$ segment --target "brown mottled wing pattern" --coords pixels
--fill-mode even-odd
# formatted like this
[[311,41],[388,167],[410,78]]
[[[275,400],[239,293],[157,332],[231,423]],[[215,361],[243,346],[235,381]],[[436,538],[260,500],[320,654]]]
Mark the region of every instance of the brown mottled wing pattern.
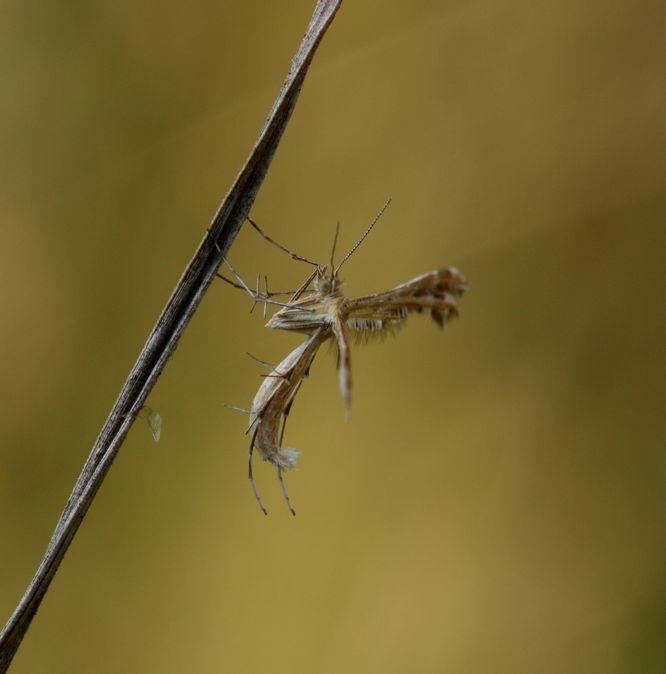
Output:
[[294,467],[298,456],[297,450],[281,447],[287,414],[321,344],[333,336],[339,351],[339,383],[348,419],[351,413],[352,380],[349,333],[375,333],[398,326],[412,313],[428,313],[438,325],[443,326],[450,317],[457,315],[458,297],[467,289],[466,281],[457,269],[450,268],[430,272],[385,292],[353,299],[344,298],[340,286],[334,286],[335,276],[330,281],[331,291],[324,291],[316,283],[314,290],[307,290],[311,277],[301,288],[287,305],[282,307],[269,321],[265,327],[301,332],[308,335],[306,341],[290,353],[265,379],[255,397],[251,408],[249,430],[252,434],[249,450],[249,475],[255,495],[262,509],[266,512],[252,476],[252,451],[256,448],[262,459],[275,464],[285,499],[294,513],[282,476],[282,471]]
[[380,330],[401,323],[411,313],[429,313],[435,322],[442,327],[449,318],[456,315],[458,304],[457,299],[467,288],[466,280],[456,268],[448,268],[427,273],[385,292],[347,300],[347,326],[356,330]]

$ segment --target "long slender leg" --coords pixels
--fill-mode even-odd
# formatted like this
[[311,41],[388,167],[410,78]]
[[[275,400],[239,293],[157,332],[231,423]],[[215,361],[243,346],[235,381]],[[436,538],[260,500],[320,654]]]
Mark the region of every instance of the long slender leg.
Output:
[[233,411],[237,411],[246,414],[251,414],[251,411],[240,407],[226,404],[224,406],[225,408]]
[[[261,302],[282,307],[289,307],[307,313],[314,313],[314,309],[303,307],[293,307],[290,303],[280,302],[269,298],[260,293],[256,293],[249,288],[247,284],[237,272],[226,258],[222,258],[240,284],[240,286],[221,275],[217,274],[220,278],[235,287],[245,290],[253,299],[252,311],[257,302]],[[302,293],[307,286],[306,284],[296,291],[291,301]],[[307,284],[312,280],[317,271],[317,269],[308,279]]]
[[[248,428],[245,432],[246,436],[250,431],[253,431],[256,435],[256,430],[261,418],[259,413],[258,412],[254,419],[251,423]],[[254,412],[250,411],[250,415]]]
[[319,267],[313,271],[305,281],[294,293],[290,301],[293,302],[297,300],[307,289],[317,274],[320,273],[321,267]]
[[255,437],[256,437],[256,429],[252,436],[251,441],[249,446],[248,457],[248,475],[254,495],[262,511],[263,511],[266,516],[268,513],[259,493],[253,476],[253,466],[252,461]]
[[247,220],[258,233],[266,240],[270,243],[289,255],[292,259],[304,262],[317,267],[320,265],[316,262],[312,261],[307,258],[296,253],[288,249],[273,239],[264,232],[253,219],[247,216]]
[[[253,304],[250,310],[252,314],[261,295],[260,290],[260,273],[257,273],[256,288],[253,298]],[[264,310],[266,306],[264,302]]]
[[277,470],[278,477],[281,487],[284,498],[293,516],[297,515],[289,496],[283,476],[283,472],[280,466],[276,466]]
[[[256,306],[257,301],[279,306],[284,307],[290,305],[287,303],[279,302],[263,296],[259,293],[252,291],[239,274],[235,270],[226,257],[224,257],[223,260],[239,283],[241,288],[247,292],[253,299],[254,303],[252,309]],[[226,281],[237,287],[234,283],[222,276],[218,275],[221,278]]]
[[284,409],[279,442],[277,446],[282,447],[283,439],[286,427],[287,419],[296,396],[301,386],[301,382],[299,382],[292,393],[291,398],[288,402]]
[[246,355],[256,362],[265,367],[269,368],[270,370],[274,370],[278,367],[277,366],[273,364],[258,358],[249,352],[246,351],[245,354]]
[[352,376],[351,369],[351,359],[348,339],[344,324],[341,320],[337,319],[333,322],[333,331],[337,342],[339,357],[338,365],[339,371],[339,383],[345,406],[347,422],[351,419]]
[[[283,414],[278,446],[282,448],[284,434],[285,432],[287,419],[297,393],[301,385],[300,381],[295,388],[290,399],[285,408]],[[290,510],[294,516],[297,515],[289,496],[283,476],[283,472],[279,465],[277,466],[278,478],[280,482],[284,499],[287,503]]]
[[[270,297],[270,293],[269,292],[267,275],[264,275],[265,285],[265,295],[266,297]],[[263,316],[265,322],[267,319],[267,304],[264,303],[263,310]]]
[[[266,297],[268,298],[280,296],[292,296],[295,291],[291,290],[289,291],[275,291],[260,293],[262,297]],[[246,291],[245,287],[235,282],[221,274],[217,272],[216,276],[227,283],[233,287],[241,290]]]

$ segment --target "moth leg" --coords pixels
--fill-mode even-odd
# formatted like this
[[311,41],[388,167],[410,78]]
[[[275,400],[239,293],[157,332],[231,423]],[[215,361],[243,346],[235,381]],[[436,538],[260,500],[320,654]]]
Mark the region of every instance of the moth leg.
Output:
[[[297,290],[283,291],[269,291],[267,275],[264,275],[265,289],[263,293],[262,292],[263,297],[268,298],[283,296],[288,296],[293,297],[298,292]],[[268,319],[267,318],[267,303],[264,302],[263,313],[264,320]],[[239,286],[222,276],[220,277],[233,285],[238,288],[243,289]]]
[[278,478],[281,486],[283,496],[293,516],[297,515],[289,496],[283,476],[283,472],[281,466],[276,466]]
[[212,239],[214,247],[215,247],[218,253],[222,254],[222,250],[217,240],[213,238],[211,227],[206,230],[208,236]]
[[[258,294],[263,298],[269,298],[279,296],[289,296],[293,295],[295,291],[292,290],[288,291],[269,291],[271,292],[266,291]],[[235,282],[223,275],[217,272],[216,276],[230,285],[235,288],[240,290],[247,291],[246,287]]]
[[261,509],[266,516],[267,514],[267,510],[258,491],[253,475],[253,466],[252,462],[254,445],[256,434],[256,429],[252,436],[249,447],[248,454],[248,475],[254,495]]
[[[247,430],[246,429],[245,434],[247,434],[251,431],[254,431],[255,435],[256,433],[256,429],[259,424],[261,420],[261,416],[259,415],[263,412],[263,408],[260,412],[258,412],[255,418],[249,426]],[[250,411],[250,414],[252,414],[252,411]]]
[[304,262],[317,267],[320,265],[316,262],[312,261],[307,258],[296,253],[288,249],[273,239],[265,233],[253,219],[246,215],[247,220],[256,231],[267,241],[289,255],[292,259]]
[[251,353],[246,351],[245,354],[246,355],[259,364],[272,370],[275,370],[277,366],[276,365],[263,360],[255,356]]
[[[281,302],[274,300],[260,292],[251,290],[247,284],[232,266],[226,257],[222,259],[238,282],[238,284],[232,281],[221,274],[217,273],[216,276],[223,280],[234,287],[244,290],[253,298],[253,305],[251,311],[253,310],[257,302],[285,307],[290,306],[288,303]],[[277,295],[277,293],[273,293],[273,295]]]
[[318,266],[309,276],[301,286],[296,290],[292,296],[290,301],[293,302],[295,301],[305,292],[322,268]]
[[282,423],[280,432],[280,436],[278,444],[279,447],[282,447],[283,439],[286,427],[287,418],[290,413],[292,405],[299,390],[302,382],[300,380],[294,389],[288,402],[282,414]]
[[[271,296],[269,295],[268,282],[267,275],[264,276],[265,284],[265,296],[267,297]],[[263,310],[263,318],[265,322],[267,319],[267,305],[268,304],[264,303]]]
[[[261,296],[260,287],[260,273],[258,273],[256,283],[256,289],[253,295],[253,303],[249,313],[253,313],[256,306],[258,300]],[[266,309],[266,305],[264,302],[264,310]]]
[[[278,393],[280,389],[276,388],[267,399],[263,402],[259,408],[255,409],[253,402],[253,407],[251,411],[255,416],[245,433],[246,434],[253,430],[256,435],[256,430],[266,412]],[[284,373],[279,372],[276,367],[275,374],[265,375],[268,378],[278,378],[282,380],[282,382],[288,382],[291,371],[291,369]]]
[[345,406],[347,422],[351,419],[351,403],[352,387],[351,358],[348,337],[343,322],[337,318],[332,324],[333,330],[337,343],[339,355],[339,384]]
[[274,378],[281,379],[288,383],[290,375],[291,375],[292,371],[290,370],[284,373],[280,372],[276,366],[270,373],[266,374],[261,374],[258,376],[265,378]]
[[[300,381],[294,389],[288,402],[286,405],[282,415],[282,421],[279,440],[278,447],[282,447],[284,434],[285,432],[287,419],[296,396],[301,385]],[[289,496],[283,476],[283,471],[279,465],[276,467],[284,499],[287,503],[290,510],[295,517],[296,514],[295,510]]]
[[244,414],[251,414],[251,410],[247,410],[247,409],[236,406],[226,404],[223,406],[227,409],[234,411],[240,412]]

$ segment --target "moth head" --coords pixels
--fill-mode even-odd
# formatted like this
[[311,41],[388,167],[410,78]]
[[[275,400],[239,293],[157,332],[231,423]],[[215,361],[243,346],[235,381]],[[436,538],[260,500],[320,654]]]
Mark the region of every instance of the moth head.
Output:
[[314,280],[314,289],[320,294],[325,296],[333,294],[339,288],[340,284],[336,276],[332,274],[330,276],[326,273],[329,267],[328,265],[318,267]]

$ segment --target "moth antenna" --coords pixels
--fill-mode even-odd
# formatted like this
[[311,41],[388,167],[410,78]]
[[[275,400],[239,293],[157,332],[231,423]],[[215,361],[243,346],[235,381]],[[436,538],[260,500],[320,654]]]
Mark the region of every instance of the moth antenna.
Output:
[[284,498],[293,516],[297,515],[289,496],[283,476],[283,472],[280,466],[277,466],[277,472],[283,495]]
[[255,437],[256,437],[256,429],[252,437],[249,447],[248,456],[248,475],[251,485],[254,494],[261,509],[266,516],[268,513],[259,493],[253,476],[253,468],[252,461]]
[[336,227],[333,242],[331,253],[330,262],[330,268],[332,273],[335,268],[334,261],[334,257],[339,233],[340,225],[339,220],[336,224]]
[[345,256],[333,273],[333,277],[336,277],[340,269],[362,243],[391,203],[391,199],[390,197],[372,221],[364,233]]
[[266,240],[270,243],[289,255],[292,259],[304,262],[317,267],[319,264],[288,249],[273,239],[264,232],[253,219],[246,215],[247,220],[256,231]]

